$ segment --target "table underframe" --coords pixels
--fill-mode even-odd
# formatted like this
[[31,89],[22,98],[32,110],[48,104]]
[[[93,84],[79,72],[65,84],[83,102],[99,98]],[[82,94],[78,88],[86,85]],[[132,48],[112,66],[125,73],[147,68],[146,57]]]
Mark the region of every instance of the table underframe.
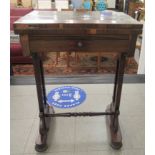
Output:
[[33,62],[34,66],[35,76],[37,92],[39,109],[39,115],[40,119],[39,128],[39,134],[36,140],[35,146],[35,150],[38,152],[42,152],[46,150],[47,149],[47,145],[48,131],[50,127],[51,117],[67,117],[88,116],[98,116],[105,115],[106,117],[106,125],[108,133],[109,139],[110,144],[112,148],[116,149],[120,149],[122,145],[122,139],[121,132],[119,124],[119,118],[120,110],[119,112],[120,104],[121,94],[123,82],[124,71],[126,59],[126,53],[122,53],[118,56],[117,60],[115,77],[113,95],[111,104],[108,105],[105,112],[83,112],[61,113],[56,113],[54,112],[54,108],[48,105],[46,101],[46,93],[44,77],[43,63],[39,54],[40,53],[32,53]]

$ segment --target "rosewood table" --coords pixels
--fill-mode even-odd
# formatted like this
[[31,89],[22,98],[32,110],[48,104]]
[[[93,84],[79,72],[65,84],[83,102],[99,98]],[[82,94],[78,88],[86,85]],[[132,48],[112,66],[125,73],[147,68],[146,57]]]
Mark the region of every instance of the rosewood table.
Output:
[[[41,152],[47,150],[47,141],[50,119],[51,117],[92,116],[106,115],[106,124],[110,142],[111,148],[117,149],[121,148],[122,144],[122,139],[121,132],[119,124],[119,117],[120,111],[119,111],[124,71],[126,59],[128,57],[132,57],[134,54],[137,37],[138,34],[142,33],[142,24],[138,22],[122,12],[109,11],[99,12],[96,11],[92,12],[86,11],[88,12],[64,11],[60,12],[54,11],[34,11],[21,18],[14,23],[14,27],[15,33],[20,35],[20,40],[23,50],[23,54],[27,56],[32,56],[34,65],[36,85],[38,98],[40,123],[39,128],[39,134],[35,144],[36,151]],[[70,113],[54,113],[54,109],[47,104],[44,77],[43,67],[41,57],[41,53],[52,52],[61,52],[59,51],[73,52],[114,52],[117,56],[117,61],[112,102],[107,107],[106,112],[92,112]]]

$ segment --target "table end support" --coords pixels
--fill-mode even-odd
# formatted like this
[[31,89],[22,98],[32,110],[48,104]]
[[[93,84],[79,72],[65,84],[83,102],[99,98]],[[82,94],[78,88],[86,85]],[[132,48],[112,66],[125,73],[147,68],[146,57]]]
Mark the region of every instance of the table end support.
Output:
[[[50,126],[51,118],[49,117],[45,117],[44,115],[42,116],[40,115],[39,129],[39,133],[36,140],[35,145],[35,150],[38,152],[43,152],[47,150],[48,148],[47,141],[48,133]],[[46,106],[44,110],[44,113],[47,114],[53,114],[54,112],[54,111],[53,107]],[[45,122],[46,124],[43,123]]]
[[[117,125],[117,131],[116,128],[114,126],[114,116],[110,115],[106,115],[106,124],[108,136],[110,142],[110,146],[114,149],[118,150],[119,149],[122,147],[122,136],[119,124],[118,116],[116,116],[117,118],[117,123],[116,121]],[[106,111],[107,112],[112,112],[111,107],[112,106],[108,105]]]

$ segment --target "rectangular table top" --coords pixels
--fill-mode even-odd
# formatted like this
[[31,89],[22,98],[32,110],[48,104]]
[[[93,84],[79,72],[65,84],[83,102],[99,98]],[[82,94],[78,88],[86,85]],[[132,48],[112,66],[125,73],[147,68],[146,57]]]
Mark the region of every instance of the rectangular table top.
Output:
[[20,19],[15,22],[15,24],[75,24],[73,23],[78,24],[120,24],[125,25],[123,24],[132,25],[141,25],[141,23],[137,21],[128,15],[122,12],[117,12],[109,10],[103,11],[102,12],[96,11],[41,11],[35,10],[25,16],[21,17]]
[[[142,24],[131,17],[122,12],[118,12],[112,11],[107,10],[102,12],[96,11],[41,11],[35,10],[23,17],[18,20],[14,23],[14,27],[15,33],[20,35],[20,40],[22,44],[23,49],[25,48],[24,52],[26,55],[30,55],[30,51],[44,52],[53,51],[94,51],[99,50],[97,51],[120,52],[129,51],[129,48],[134,49],[138,33],[139,35],[142,31]],[[132,55],[133,55],[133,52],[128,52]]]

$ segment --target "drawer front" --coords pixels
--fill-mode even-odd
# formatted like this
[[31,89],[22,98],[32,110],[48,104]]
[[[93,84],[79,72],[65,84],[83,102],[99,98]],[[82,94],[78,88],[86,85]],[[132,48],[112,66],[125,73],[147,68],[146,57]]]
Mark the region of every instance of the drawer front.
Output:
[[72,52],[70,51],[87,52],[124,52],[128,51],[129,45],[129,40],[127,39],[109,38],[105,39],[106,38],[74,38],[70,39],[66,38],[49,38],[40,37],[36,38],[31,37],[29,41],[30,47],[30,51],[33,52],[54,52],[67,51]]

